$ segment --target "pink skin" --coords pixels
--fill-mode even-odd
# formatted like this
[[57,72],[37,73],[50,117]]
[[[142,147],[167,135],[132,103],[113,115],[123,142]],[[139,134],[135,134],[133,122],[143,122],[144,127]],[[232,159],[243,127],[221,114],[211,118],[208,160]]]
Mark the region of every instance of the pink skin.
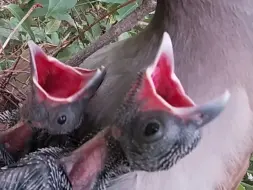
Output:
[[106,158],[108,154],[107,149],[108,151],[106,140],[107,142],[107,136],[111,135],[111,131],[108,127],[106,129],[100,132],[92,139],[84,144],[79,148],[74,151],[68,156],[61,158],[61,162],[65,167],[65,171],[67,174],[74,190],[90,190],[97,179],[98,174],[103,170]]
[[[13,153],[24,150],[27,140],[29,140],[31,138],[32,134],[32,129],[27,125],[22,122],[20,122],[13,127],[6,129],[6,126],[4,130],[0,131],[0,143],[5,145],[6,148],[8,152]],[[0,124],[1,128],[3,127]]]

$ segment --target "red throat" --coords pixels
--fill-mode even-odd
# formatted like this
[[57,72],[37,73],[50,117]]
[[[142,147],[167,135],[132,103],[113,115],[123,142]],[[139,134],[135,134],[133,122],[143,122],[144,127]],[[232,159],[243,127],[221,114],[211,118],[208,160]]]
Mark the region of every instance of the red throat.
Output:
[[79,72],[70,67],[66,67],[66,66],[58,63],[57,64],[58,60],[51,58],[51,59],[43,54],[42,52],[38,52],[37,54],[36,52],[34,59],[36,66],[37,77],[38,85],[50,96],[52,96],[58,98],[67,98],[71,96],[80,90],[84,86],[86,81],[83,78],[82,74]]
[[169,106],[178,107],[190,107],[195,105],[193,101],[187,96],[180,82],[176,76],[172,68],[172,64],[169,58],[166,54],[162,53],[159,58],[156,64],[151,67],[147,68],[146,74],[143,80],[143,84],[139,96],[139,100],[144,100],[145,102],[142,108],[145,110],[154,109],[160,110],[169,109],[168,105]]
[[154,71],[151,76],[155,87],[156,89],[157,94],[164,98],[169,104],[175,107],[186,107],[193,106],[193,102],[186,96],[184,91],[180,82],[173,79],[173,75],[176,76],[174,72],[171,68],[171,64],[165,54],[162,54]]
[[[38,101],[46,101],[53,105],[72,102],[82,97],[86,97],[88,98],[92,96],[101,83],[105,74],[104,68],[94,69],[87,69],[77,68],[71,67],[50,56],[47,56],[38,45],[31,41],[28,42],[29,46],[31,59],[32,77],[33,86],[34,88],[36,97]],[[94,92],[90,90],[94,88]]]

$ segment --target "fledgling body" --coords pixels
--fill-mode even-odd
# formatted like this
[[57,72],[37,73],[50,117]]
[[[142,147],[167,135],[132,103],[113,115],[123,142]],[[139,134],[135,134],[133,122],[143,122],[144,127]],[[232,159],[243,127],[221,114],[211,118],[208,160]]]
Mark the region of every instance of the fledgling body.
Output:
[[110,132],[109,130],[104,130],[96,135],[96,136],[75,150],[69,148],[57,147],[44,148],[29,154],[23,158],[22,158],[16,163],[0,168],[0,189],[11,190],[25,189],[26,190],[42,189],[53,190],[91,190],[95,184],[97,178],[104,166],[104,163],[108,154],[107,143],[107,137]]
[[[109,162],[107,162],[95,189],[101,190],[110,187],[111,181],[117,180],[121,175],[138,171],[144,171],[152,173],[156,172],[169,171],[176,166],[178,162],[192,152],[198,145],[201,141],[201,134],[200,129],[220,115],[229,100],[230,95],[227,91],[219,98],[202,105],[195,105],[191,99],[184,93],[184,89],[174,73],[174,61],[172,45],[168,34],[164,34],[164,39],[161,44],[154,62],[146,69],[140,72],[129,91],[126,95],[123,103],[115,115],[112,125],[113,136],[117,141],[110,144]],[[160,92],[167,89],[159,88],[159,85],[165,80],[166,76],[172,87],[165,95]],[[167,64],[168,70],[159,68],[164,68]],[[118,158],[117,163],[115,163],[115,158]],[[121,151],[122,157],[118,156]],[[189,106],[182,106],[185,104]]]
[[[104,82],[98,91],[96,97],[90,102],[89,106],[95,125],[110,122],[110,115],[116,112],[116,108],[122,101],[123,95],[127,92],[132,81],[140,70],[148,67],[152,62],[158,49],[164,32],[168,32],[170,35],[174,44],[174,48],[176,63],[175,72],[182,83],[186,91],[192,99],[198,103],[204,102],[217,95],[227,88],[232,92],[232,89],[238,89],[249,96],[249,103],[251,110],[253,103],[253,75],[250,73],[253,68],[253,39],[252,26],[251,22],[253,17],[253,2],[249,0],[238,1],[232,0],[223,0],[219,1],[209,0],[204,1],[184,0],[180,1],[176,0],[158,0],[155,14],[151,22],[144,31],[133,37],[107,46],[99,50],[84,61],[80,67],[95,68],[103,64],[108,68],[108,74]],[[200,146],[196,148],[199,152],[195,158],[207,170],[206,161],[199,158],[209,154],[206,151],[210,149],[215,150],[217,160],[212,156],[206,160],[217,170],[205,178],[208,179],[210,187],[217,186],[218,189],[227,189],[236,188],[235,181],[238,184],[243,177],[248,165],[248,161],[253,151],[253,128],[251,122],[252,119],[249,113],[248,106],[244,106],[245,110],[241,110],[247,117],[242,126],[238,121],[241,116],[238,112],[231,117],[225,117],[215,124],[224,130],[223,135],[215,132],[216,128],[212,126],[201,129],[203,136]],[[189,159],[186,164],[180,166],[189,170],[195,170],[192,166],[194,162]],[[164,172],[164,176],[159,178],[165,181],[175,181],[176,172],[169,179]],[[191,183],[184,183],[189,189],[196,189],[193,182],[191,187]],[[197,181],[204,176],[200,174],[193,178]],[[183,178],[192,178],[182,171]],[[226,147],[218,146],[211,143],[214,141]],[[232,140],[228,143],[224,136]],[[96,105],[104,105],[102,109]],[[217,163],[221,163],[219,167],[215,167]],[[235,122],[228,122],[233,119]],[[111,89],[110,92],[105,89]],[[193,154],[198,151],[193,151]]]
[[[39,148],[51,146],[78,147],[77,146],[82,138],[82,134],[78,133],[80,126],[85,129],[85,125],[84,116],[87,111],[86,107],[89,100],[92,98],[103,81],[106,73],[105,68],[90,70],[70,67],[65,65],[56,59],[46,55],[41,48],[31,41],[29,42],[31,71],[31,90],[26,101],[21,109],[19,122],[13,127],[2,129],[0,132],[0,142],[3,146],[1,150],[4,155],[8,152],[17,160],[24,155],[30,152],[35,151]],[[2,120],[10,119],[8,114],[1,115]],[[5,128],[2,124],[0,128]]]

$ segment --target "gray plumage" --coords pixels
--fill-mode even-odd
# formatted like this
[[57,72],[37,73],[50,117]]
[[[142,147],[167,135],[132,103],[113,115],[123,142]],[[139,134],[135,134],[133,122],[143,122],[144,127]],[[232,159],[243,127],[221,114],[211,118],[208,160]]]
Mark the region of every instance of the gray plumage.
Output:
[[7,151],[4,145],[0,144],[0,167],[2,167],[8,165],[9,165],[15,162],[15,160],[11,154]]
[[[82,67],[95,68],[102,64],[108,67],[108,74],[103,84],[89,106],[92,116],[97,123],[103,124],[110,121],[110,115],[114,113],[123,96],[129,87],[130,82],[138,71],[148,66],[153,60],[164,31],[168,32],[172,39],[175,56],[175,71],[189,96],[198,103],[204,102],[218,94],[227,88],[232,91],[233,88],[238,88],[241,93],[237,98],[246,101],[245,97],[249,96],[249,102],[245,102],[243,107],[237,102],[231,107],[234,111],[241,110],[242,115],[238,112],[231,113],[233,117],[227,115],[202,130],[203,136],[199,146],[191,154],[196,160],[186,159],[185,163],[179,162],[177,172],[185,179],[193,179],[188,175],[184,173],[185,168],[191,172],[195,171],[201,165],[209,165],[214,171],[202,181],[208,182],[209,186],[203,184],[203,187],[211,188],[215,186],[220,189],[232,189],[240,182],[239,170],[242,177],[247,168],[245,164],[253,151],[253,131],[251,122],[252,118],[248,103],[253,106],[253,76],[251,72],[253,68],[253,27],[251,23],[253,18],[253,4],[251,0],[238,1],[234,0],[223,0],[219,1],[209,0],[204,1],[182,0],[158,0],[157,9],[152,21],[145,31],[135,37],[104,47],[85,60],[81,65]],[[157,183],[162,184],[163,181],[175,181],[180,184],[175,171],[171,178],[166,177],[168,173],[163,172],[163,177],[155,173]],[[197,189],[195,182],[183,182],[180,189]],[[216,153],[216,158],[211,156],[208,163],[201,159],[210,149]],[[202,163],[194,168],[190,166],[196,162]],[[151,179],[146,175],[141,175],[140,178]],[[214,130],[222,130],[222,135]],[[203,178],[200,173],[196,179]],[[231,139],[229,144],[226,138]],[[206,171],[201,170],[203,175]],[[102,109],[99,105],[104,105]],[[212,144],[213,140],[217,144]]]
[[15,125],[20,119],[20,116],[19,109],[14,109],[10,111],[8,110],[6,110],[0,113],[0,124],[3,124],[7,126],[7,127],[11,127]]
[[[19,109],[14,109],[10,111],[8,110],[6,110],[0,113],[0,125],[1,123],[4,127],[4,128],[0,130],[5,130],[13,126],[17,123],[20,118]],[[9,153],[5,146],[6,145],[0,144],[0,167],[2,167],[6,165],[9,165],[15,162],[15,160],[13,156]]]
[[[30,52],[31,80],[31,89],[26,100],[26,101],[21,109],[21,119],[28,124],[33,127],[46,130],[51,134],[55,135],[68,134],[79,128],[83,124],[85,112],[87,111],[86,106],[88,102],[93,96],[103,81],[107,71],[102,66],[93,70],[68,67],[58,60],[46,55],[41,48],[32,41],[29,41],[28,44]],[[51,67],[44,68],[49,65]]]
[[92,190],[102,190],[106,189],[106,188],[110,182],[112,180],[122,175],[132,171],[131,167],[129,166],[129,162],[125,156],[124,152],[123,152],[121,147],[118,142],[114,138],[110,137],[107,142],[108,152],[108,156],[105,163],[104,167],[100,174],[97,178],[96,182]]
[[[11,155],[15,154],[15,160],[17,160],[23,155],[41,148],[51,146],[58,146],[77,147],[83,137],[82,129],[79,133],[80,126],[86,126],[85,124],[86,104],[95,93],[103,81],[106,74],[106,71],[104,67],[100,67],[99,69],[91,70],[76,68],[72,68],[65,65],[57,60],[47,56],[38,45],[31,41],[28,43],[30,51],[31,79],[31,91],[29,91],[26,101],[21,108],[20,114],[17,110],[11,112],[7,111],[1,114],[0,113],[1,128],[8,128],[9,124],[11,127],[15,121],[19,118],[17,125],[14,130],[10,129],[0,132],[1,137],[0,142]],[[47,64],[51,64],[51,69],[53,68],[54,73],[49,70],[45,72],[43,68]],[[76,82],[76,87],[73,83],[74,87],[66,86],[67,83],[72,81]],[[57,77],[60,72],[60,77],[66,78],[66,80]],[[39,81],[45,81],[43,82],[39,83]],[[3,161],[4,163],[8,161]]]
[[44,148],[29,154],[15,163],[7,165],[7,166],[0,168],[0,189],[15,189],[24,189],[28,190],[37,189],[42,189],[59,190],[57,189],[69,190],[73,189],[78,190],[90,190],[95,186],[100,174],[104,168],[108,153],[107,140],[111,132],[108,128],[96,134],[92,139],[78,147],[77,149],[73,148],[57,147]]
[[17,164],[9,165],[0,169],[0,189],[7,190],[24,189],[29,190],[40,189],[59,190],[57,189],[68,190],[72,190],[71,184],[68,179],[61,165],[57,159],[62,155],[64,149],[58,148],[46,148],[36,152],[30,154],[24,158],[21,159]]
[[[79,67],[85,67],[90,69],[95,68],[99,65],[104,65],[107,69],[107,74],[103,83],[98,90],[95,96],[91,100],[88,105],[87,109],[89,110],[89,116],[91,119],[93,129],[97,126],[105,126],[111,123],[111,115],[115,114],[118,107],[122,102],[125,94],[130,90],[131,84],[135,79],[138,72],[147,68],[153,61],[157,53],[161,40],[163,33],[161,31],[161,36],[157,37],[157,36],[144,35],[144,33],[141,33],[135,37],[117,43],[110,46],[110,48],[98,50],[95,54],[85,60]],[[103,105],[102,107],[98,105]]]
[[[125,97],[124,101],[114,118],[112,130],[119,131],[120,135],[113,136],[116,140],[111,139],[108,146],[109,150],[109,156],[105,165],[105,168],[102,173],[95,189],[105,189],[113,181],[123,174],[135,171],[146,171],[151,172],[168,170],[180,160],[190,153],[199,143],[201,136],[199,132],[199,129],[218,116],[223,109],[224,105],[214,111],[213,107],[222,103],[220,102],[215,102],[201,108],[198,108],[194,111],[201,113],[205,119],[201,122],[196,122],[195,117],[189,119],[187,114],[184,115],[184,118],[180,118],[180,115],[173,114],[169,111],[151,110],[147,111],[143,110],[143,106],[147,106],[149,101],[145,101],[146,97],[139,102],[138,96],[142,94],[146,87],[144,82],[146,78],[145,73],[139,73],[137,79],[132,85],[132,87]],[[150,95],[149,97],[151,102],[158,97]]]
[[[156,189],[163,190],[173,189],[186,190],[193,190],[197,189],[212,190],[214,189],[221,190],[227,189],[236,190],[239,183],[247,167],[243,166],[243,169],[241,165],[244,161],[248,163],[248,160],[242,160],[240,156],[240,150],[246,151],[251,152],[251,148],[252,142],[251,135],[253,131],[251,127],[252,125],[252,113],[250,109],[246,92],[241,88],[236,88],[231,91],[232,96],[228,104],[223,113],[214,121],[206,126],[208,130],[202,134],[202,139],[196,149],[192,151],[192,153],[182,159],[168,171],[152,172],[145,172],[141,171],[131,172],[120,176],[109,181],[106,190],[152,190]],[[240,124],[239,130],[233,126],[235,123]]]

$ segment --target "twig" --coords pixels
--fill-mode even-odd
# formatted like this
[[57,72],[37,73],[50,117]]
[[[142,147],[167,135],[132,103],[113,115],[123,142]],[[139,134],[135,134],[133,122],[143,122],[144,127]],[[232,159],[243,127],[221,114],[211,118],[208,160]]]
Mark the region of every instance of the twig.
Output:
[[[119,9],[124,7],[136,1],[137,0],[130,0],[126,2],[115,8],[111,11],[105,14],[95,21],[85,29],[80,32],[83,33],[84,33],[90,29],[95,25],[108,16],[111,15]],[[62,46],[56,49],[51,55],[55,57],[62,49],[72,44],[75,40],[79,38],[79,35],[78,35],[76,36],[75,36],[69,40],[66,44],[63,45],[65,46]]]
[[23,98],[26,98],[26,94],[25,94],[20,90],[13,84],[10,82],[9,85],[13,87],[15,89],[21,94],[25,97]]
[[[17,108],[18,108],[18,104],[17,104],[10,98],[6,95],[5,94],[3,95],[5,99],[6,99],[10,102]],[[14,98],[15,98],[15,97],[14,96]]]
[[[75,19],[73,19],[74,21],[75,27],[76,25],[76,29],[78,33],[78,35],[80,40],[84,47],[84,41],[82,40],[83,38],[82,34],[78,27],[77,23]],[[71,11],[72,17],[74,15],[72,9]],[[78,16],[79,16],[79,15],[78,14]]]
[[[1,84],[1,88],[3,88],[4,89],[10,80],[11,77],[13,73],[9,73],[6,80]],[[16,70],[15,69],[21,57],[19,56],[16,60],[12,69],[12,70]]]
[[29,60],[25,58],[22,56],[20,56],[22,60],[23,60],[29,63]]
[[[25,49],[24,48],[27,44],[28,43],[23,43],[21,47],[20,47],[16,50],[14,52],[13,51],[11,55],[5,57],[7,58],[7,59],[12,57],[19,52],[23,50],[21,49]],[[18,57],[17,55],[16,57]]]
[[125,18],[110,28],[106,33],[101,36],[87,48],[80,52],[72,58],[65,63],[72,66],[78,66],[89,56],[95,52],[99,49],[108,44],[117,37],[121,34],[132,29],[132,28],[138,24],[138,21],[142,20],[146,15],[155,10],[156,4],[157,3],[152,0],[143,0],[143,3],[134,11]]
[[9,42],[10,40],[18,29],[23,23],[30,15],[35,9],[39,7],[42,8],[43,6],[41,4],[37,3],[35,4],[34,4],[22,19],[10,34],[8,37],[0,50],[0,54],[1,54]]
[[[3,46],[1,42],[0,43],[0,53],[2,48],[3,50]],[[5,58],[5,54],[4,51],[2,51],[3,53],[3,58],[4,56]],[[1,56],[0,59],[1,58],[2,58]],[[1,55],[1,52],[0,54]]]
[[7,74],[11,73],[15,74],[24,73],[28,74],[31,72],[20,70],[4,70],[3,73],[5,74],[9,73]]
[[10,92],[6,90],[2,89],[0,89],[0,90],[2,93],[5,99],[6,99],[10,102],[15,106],[18,107],[18,105],[10,98],[5,94],[3,93],[6,93],[12,96],[13,96],[13,98],[17,100],[19,102],[23,101],[22,100],[16,97]]
[[15,81],[20,83],[21,84],[25,86],[29,83],[26,82],[30,80],[30,77],[28,77],[28,79],[24,82],[23,82],[16,78],[14,78]]

